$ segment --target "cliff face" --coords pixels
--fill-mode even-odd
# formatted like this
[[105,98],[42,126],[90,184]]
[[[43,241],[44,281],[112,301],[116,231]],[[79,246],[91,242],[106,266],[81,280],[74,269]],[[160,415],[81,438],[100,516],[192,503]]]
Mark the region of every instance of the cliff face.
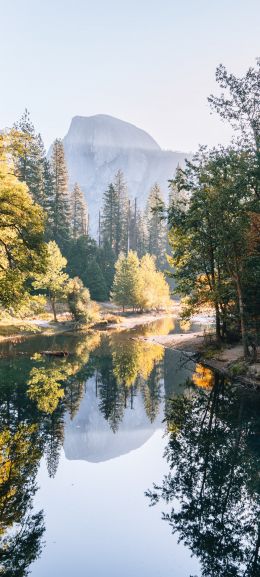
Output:
[[98,220],[98,213],[102,203],[102,196],[108,185],[112,181],[117,170],[122,169],[126,179],[130,198],[137,197],[139,206],[143,207],[150,189],[156,181],[167,198],[168,179],[172,178],[178,163],[183,164],[186,154],[168,151],[163,151],[151,136],[144,131],[128,123],[106,115],[98,115],[90,117],[73,117],[68,133],[63,140],[71,187],[76,180],[84,191],[89,207],[91,233],[95,236],[97,232]]

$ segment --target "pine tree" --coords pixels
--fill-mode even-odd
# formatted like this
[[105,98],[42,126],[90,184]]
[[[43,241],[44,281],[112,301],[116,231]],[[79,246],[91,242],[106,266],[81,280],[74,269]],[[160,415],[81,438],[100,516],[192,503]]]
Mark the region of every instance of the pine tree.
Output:
[[72,193],[71,198],[71,206],[72,228],[72,233],[73,239],[77,239],[81,236],[87,235],[88,231],[88,213],[87,204],[84,198],[84,195],[78,184],[79,183],[75,183]]
[[62,250],[65,247],[70,238],[71,208],[70,198],[68,188],[68,174],[65,159],[64,149],[62,141],[59,138],[54,141],[51,159],[51,165],[52,169],[54,193],[53,204],[53,237]]
[[106,244],[115,251],[116,245],[116,223],[118,212],[118,197],[114,187],[112,183],[108,187],[103,196],[103,204],[101,222],[101,228],[102,244],[105,245]]
[[150,254],[155,256],[157,265],[161,268],[165,265],[165,254],[167,238],[167,228],[164,219],[162,218],[165,210],[165,207],[160,188],[156,182],[151,190],[148,198],[146,210],[147,226],[147,249]]
[[109,298],[113,282],[115,271],[115,266],[116,258],[115,253],[108,243],[105,243],[98,251],[97,256],[99,265],[103,275],[105,281],[107,294],[106,293],[106,298]]
[[124,412],[124,398],[123,389],[114,376],[113,371],[112,359],[110,355],[108,356],[104,355],[99,360],[100,366],[96,376],[97,377],[99,404],[99,410],[110,426],[114,433],[117,431],[122,420]]
[[117,208],[116,219],[116,227],[115,250],[117,257],[121,251],[127,254],[129,247],[129,204],[127,187],[126,183],[124,179],[124,173],[119,169],[115,176],[114,183],[113,183],[118,204]]
[[143,214],[140,210],[137,210],[136,221],[136,250],[139,257],[140,258],[146,254],[147,250],[147,224]]
[[184,176],[184,172],[179,163],[176,168],[175,175],[174,179],[169,181],[168,209],[169,214],[176,204],[177,202],[180,207],[181,205],[184,211],[188,206],[189,198],[189,194],[185,188]]
[[45,167],[46,155],[43,143],[40,134],[36,134],[34,126],[30,119],[30,115],[27,109],[26,109],[20,120],[14,126],[14,132],[16,141],[15,158],[15,173],[19,180],[26,183],[32,196],[35,201],[44,208],[46,204]]
[[157,416],[159,412],[163,396],[162,391],[162,387],[163,367],[161,362],[154,366],[152,371],[148,378],[144,383],[142,389],[145,410],[148,417],[151,423],[153,423]]
[[43,204],[43,207],[46,213],[46,218],[47,218],[45,230],[45,237],[47,242],[53,239],[54,217],[54,181],[53,177],[51,163],[46,157],[44,160],[44,174],[45,192]]
[[121,253],[115,266],[116,273],[115,274],[112,290],[112,298],[116,304],[121,305],[123,309],[127,306],[130,306],[134,308],[139,306],[140,294],[140,281],[139,260],[137,254],[130,250],[127,256]]
[[105,301],[109,295],[107,286],[104,278],[103,273],[97,261],[93,259],[87,263],[86,270],[86,277],[85,286],[89,289],[92,299],[99,301]]
[[101,226],[102,244],[108,243],[108,244],[114,251],[117,258],[121,251],[126,254],[129,248],[129,203],[127,191],[127,188],[122,171],[120,169],[115,176],[114,182],[109,185],[108,189],[105,193],[103,199],[103,205],[101,221]]

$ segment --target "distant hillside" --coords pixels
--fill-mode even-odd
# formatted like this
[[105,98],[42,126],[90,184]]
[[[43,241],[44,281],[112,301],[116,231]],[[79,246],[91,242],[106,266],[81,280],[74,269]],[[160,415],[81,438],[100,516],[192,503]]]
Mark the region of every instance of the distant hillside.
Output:
[[177,152],[163,151],[151,136],[144,131],[127,122],[105,115],[97,115],[90,117],[81,117],[77,116],[73,118],[68,132],[63,141],[69,171],[70,185],[77,181],[84,191],[89,207],[91,232],[95,236],[97,232],[98,220],[98,212],[101,206],[103,193],[107,186],[112,181],[117,170],[121,169],[124,173],[128,186],[129,194],[131,198],[137,197],[139,206],[144,206],[149,190],[156,181],[159,185],[167,198],[168,179],[172,178],[178,163],[183,164],[186,154]]

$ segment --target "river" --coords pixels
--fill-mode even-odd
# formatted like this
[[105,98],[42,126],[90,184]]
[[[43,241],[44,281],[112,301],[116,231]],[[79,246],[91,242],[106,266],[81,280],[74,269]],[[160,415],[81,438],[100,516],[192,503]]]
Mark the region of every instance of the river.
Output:
[[[247,392],[178,351],[169,350],[138,337],[180,332],[180,323],[170,317],[123,332],[37,337],[2,343],[0,349],[1,393],[0,398],[0,576],[22,577],[30,573],[34,577],[104,577],[259,577],[260,517],[260,395]],[[68,352],[64,358],[41,353],[60,350]],[[196,330],[197,326],[187,326],[181,330]]]

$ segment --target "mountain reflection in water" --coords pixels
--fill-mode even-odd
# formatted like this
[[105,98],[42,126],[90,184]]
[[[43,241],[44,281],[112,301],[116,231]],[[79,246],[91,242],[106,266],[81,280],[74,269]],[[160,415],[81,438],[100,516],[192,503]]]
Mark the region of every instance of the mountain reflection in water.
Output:
[[[176,577],[189,577],[192,569],[199,576],[198,563],[190,559],[189,548],[201,562],[201,576],[218,577],[257,577],[259,541],[258,527],[259,515],[259,404],[214,377],[213,373],[176,351],[164,350],[160,345],[136,337],[181,330],[168,318],[136,330],[108,335],[98,333],[82,336],[37,337],[23,342],[5,343],[1,346],[0,455],[0,575],[21,577],[32,571],[33,576],[49,574],[49,569],[33,563],[42,554],[45,528],[44,512],[35,508],[40,463],[44,457],[50,479],[56,479],[62,448],[68,461],[85,461],[94,467],[139,451],[156,432],[167,432],[168,442],[166,453],[170,474],[149,494],[153,502],[164,501],[169,505],[178,499],[178,508],[166,511],[165,517],[187,547],[179,550],[175,539],[171,568],[166,558],[158,559],[162,577],[175,576],[176,559],[181,555]],[[48,357],[39,351],[66,349],[70,352],[67,358]],[[158,568],[150,566],[145,554],[142,576],[159,576]],[[88,572],[88,559],[93,576],[95,569],[89,556],[82,566],[77,560],[77,577]],[[65,561],[62,570],[53,556],[53,574],[70,574]],[[106,573],[113,575],[121,574],[121,567],[109,566]],[[131,575],[135,568],[130,564],[124,571],[125,576]],[[142,498],[149,514],[148,501]],[[129,527],[129,540],[134,537]],[[113,520],[109,530],[113,536]],[[157,518],[158,533],[161,520]],[[126,488],[125,503],[129,499]],[[148,487],[142,485],[142,494]]]

